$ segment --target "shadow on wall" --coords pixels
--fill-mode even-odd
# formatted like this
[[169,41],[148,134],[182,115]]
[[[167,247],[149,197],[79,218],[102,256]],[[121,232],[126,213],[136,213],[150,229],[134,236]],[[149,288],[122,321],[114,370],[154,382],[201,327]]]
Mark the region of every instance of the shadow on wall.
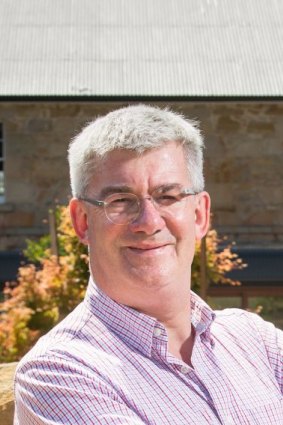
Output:
[[4,286],[4,283],[8,281],[12,281],[16,280],[17,276],[17,272],[19,267],[20,266],[27,261],[26,260],[22,253],[19,251],[0,251],[0,289],[2,290]]

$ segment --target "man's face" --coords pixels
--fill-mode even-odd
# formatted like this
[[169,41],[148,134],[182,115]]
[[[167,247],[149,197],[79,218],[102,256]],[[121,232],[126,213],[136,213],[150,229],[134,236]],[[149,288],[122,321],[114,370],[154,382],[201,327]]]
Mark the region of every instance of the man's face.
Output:
[[98,286],[113,299],[123,304],[142,309],[145,301],[160,291],[171,290],[178,291],[178,286],[188,288],[190,280],[190,268],[194,253],[195,239],[203,236],[207,229],[207,221],[209,206],[209,199],[206,193],[185,197],[173,214],[160,213],[148,198],[154,190],[162,186],[175,184],[183,188],[191,188],[184,153],[182,146],[174,142],[170,142],[157,149],[147,151],[141,155],[125,150],[116,150],[111,152],[96,170],[88,191],[88,197],[103,200],[103,193],[109,192],[109,188],[127,188],[127,192],[135,193],[141,200],[141,210],[139,215],[133,222],[126,225],[112,224],[105,215],[103,208],[93,206],[83,201],[76,201],[71,210],[75,227],[81,227],[77,232],[84,243],[89,245],[91,272]]

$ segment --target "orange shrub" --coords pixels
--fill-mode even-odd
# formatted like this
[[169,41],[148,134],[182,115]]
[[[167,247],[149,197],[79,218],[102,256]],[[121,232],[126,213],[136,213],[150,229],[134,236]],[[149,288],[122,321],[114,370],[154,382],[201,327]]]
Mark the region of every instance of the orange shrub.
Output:
[[[31,347],[38,338],[45,333],[72,310],[83,299],[88,279],[88,259],[85,246],[79,243],[72,228],[67,208],[57,207],[58,234],[57,233],[60,255],[56,257],[51,255],[49,248],[42,250],[42,258],[36,258],[40,262],[39,266],[28,264],[19,268],[16,287],[14,283],[7,284],[4,293],[6,299],[0,306],[0,361],[15,361],[22,357]],[[40,252],[40,249],[35,249],[39,243],[29,242],[29,252]],[[43,244],[47,244],[45,236]]]
[[[206,273],[208,282],[211,282],[221,284],[240,285],[240,282],[227,277],[227,272],[237,269],[242,269],[246,266],[236,253],[232,252],[232,247],[233,243],[228,244],[220,251],[219,246],[222,241],[218,236],[216,230],[210,229],[206,237]],[[198,292],[200,283],[201,251],[201,242],[197,242],[196,244],[194,260],[192,266],[192,289]]]

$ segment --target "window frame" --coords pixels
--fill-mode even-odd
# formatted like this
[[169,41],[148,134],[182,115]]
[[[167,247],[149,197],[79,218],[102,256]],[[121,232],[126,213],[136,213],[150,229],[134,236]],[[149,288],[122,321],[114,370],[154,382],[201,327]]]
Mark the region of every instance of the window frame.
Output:
[[[2,163],[2,167],[0,167],[0,174],[2,174],[2,180],[0,176],[0,204],[3,204],[5,201],[5,155],[4,136],[4,127],[2,122],[0,122],[0,143],[1,147],[0,152],[1,156],[0,157],[0,163]],[[2,181],[2,194],[1,191],[1,179]]]

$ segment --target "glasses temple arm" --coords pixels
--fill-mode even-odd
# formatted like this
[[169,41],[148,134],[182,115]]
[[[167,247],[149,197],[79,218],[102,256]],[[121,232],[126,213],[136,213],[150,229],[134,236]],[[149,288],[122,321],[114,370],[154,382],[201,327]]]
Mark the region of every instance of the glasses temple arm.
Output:
[[103,201],[87,198],[78,198],[79,200],[84,201],[96,206],[104,206],[105,204],[105,202]]

